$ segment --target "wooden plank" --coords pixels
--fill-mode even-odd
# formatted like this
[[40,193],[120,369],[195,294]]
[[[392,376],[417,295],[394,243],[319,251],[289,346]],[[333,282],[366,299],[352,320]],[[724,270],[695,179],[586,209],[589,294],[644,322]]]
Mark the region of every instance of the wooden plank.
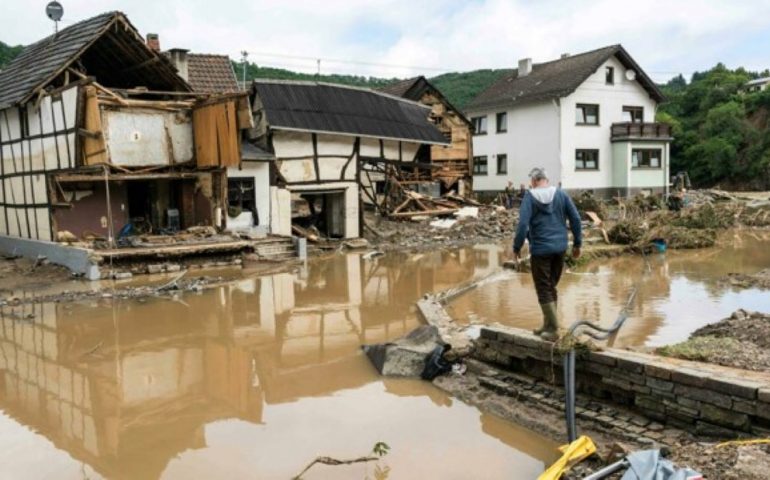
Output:
[[96,137],[86,136],[83,141],[83,163],[86,165],[94,165],[108,163],[106,147],[102,132],[103,128],[100,107],[96,89],[92,86],[85,86],[84,130],[98,134]]

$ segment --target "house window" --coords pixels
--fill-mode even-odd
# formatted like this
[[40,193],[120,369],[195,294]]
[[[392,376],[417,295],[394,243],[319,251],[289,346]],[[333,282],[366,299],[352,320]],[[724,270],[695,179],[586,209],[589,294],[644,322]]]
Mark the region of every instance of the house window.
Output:
[[599,125],[599,105],[593,104],[576,104],[576,125]]
[[496,129],[497,133],[502,133],[507,132],[507,112],[501,112],[496,114]]
[[606,84],[611,85],[615,84],[614,83],[614,67],[608,66],[605,71],[605,76]]
[[481,116],[479,117],[473,117],[472,120],[475,135],[483,135],[487,133],[487,116]]
[[633,106],[624,106],[622,109],[622,118],[624,122],[643,123],[643,107]]
[[487,175],[488,169],[488,165],[487,156],[477,156],[473,158],[473,175]]
[[654,169],[661,168],[661,159],[662,155],[660,149],[632,149],[632,168],[650,168]]
[[507,174],[507,154],[498,154],[496,158],[497,158],[497,173],[498,175],[502,175]]
[[575,158],[576,162],[576,170],[598,170],[599,153],[599,149],[577,149]]
[[259,218],[256,203],[255,181],[253,177],[250,178],[228,178],[228,217],[237,217],[243,213],[251,213],[252,225],[259,225]]

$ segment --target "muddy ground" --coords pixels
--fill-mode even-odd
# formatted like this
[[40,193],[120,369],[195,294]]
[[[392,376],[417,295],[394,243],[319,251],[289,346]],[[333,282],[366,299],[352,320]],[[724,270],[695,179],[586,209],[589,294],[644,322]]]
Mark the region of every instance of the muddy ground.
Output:
[[657,353],[662,355],[690,360],[700,361],[749,370],[770,372],[770,314],[738,310],[728,318],[705,326],[692,333],[687,341],[657,349]]

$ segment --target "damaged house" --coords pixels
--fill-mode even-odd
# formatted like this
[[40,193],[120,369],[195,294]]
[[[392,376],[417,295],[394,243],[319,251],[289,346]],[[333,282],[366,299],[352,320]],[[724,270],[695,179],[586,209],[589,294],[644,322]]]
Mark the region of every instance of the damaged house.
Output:
[[324,83],[258,80],[253,83],[251,93],[254,127],[247,134],[254,147],[275,156],[269,190],[271,232],[288,236],[293,230],[304,237],[309,229],[326,238],[354,238],[362,236],[363,202],[380,205],[386,200],[388,185],[396,182],[404,183],[409,176],[422,177],[434,167],[430,163],[430,148],[434,145],[447,145],[448,141],[430,120],[430,107],[391,95],[366,89]]
[[[193,227],[202,227],[210,237],[227,224],[227,168],[241,165],[240,126],[249,127],[251,119],[244,94],[213,95],[193,91],[165,55],[146,43],[135,28],[121,12],[110,12],[79,22],[29,46],[0,73],[0,197],[0,248],[31,256],[44,255],[55,263],[63,263],[76,272],[99,276],[90,269],[90,249],[97,249],[99,259],[119,258],[128,247],[153,247],[157,244],[125,243],[125,237],[168,235]],[[215,239],[216,245],[185,246],[189,250],[243,248],[231,237]],[[41,242],[63,241],[82,247],[63,252]]]
[[451,191],[461,196],[466,196],[472,193],[472,161],[473,157],[472,148],[472,137],[473,127],[471,121],[459,110],[452,105],[442,92],[423,76],[419,76],[397,82],[381,88],[379,91],[428,105],[431,109],[429,118],[449,141],[450,146],[432,145],[430,149],[430,161],[439,168],[431,170],[431,180],[440,182],[440,193]]

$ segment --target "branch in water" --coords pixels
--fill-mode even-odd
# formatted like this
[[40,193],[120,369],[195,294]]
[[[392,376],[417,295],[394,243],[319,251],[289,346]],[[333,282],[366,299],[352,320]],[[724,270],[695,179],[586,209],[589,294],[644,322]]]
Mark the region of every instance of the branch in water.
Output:
[[303,474],[305,474],[310,468],[319,463],[322,464],[335,466],[340,465],[348,465],[358,463],[362,463],[366,462],[377,461],[380,457],[371,456],[366,457],[360,457],[355,459],[347,460],[341,460],[330,457],[318,457],[312,462],[301,472],[297,476],[293,477],[293,480],[300,480]]

